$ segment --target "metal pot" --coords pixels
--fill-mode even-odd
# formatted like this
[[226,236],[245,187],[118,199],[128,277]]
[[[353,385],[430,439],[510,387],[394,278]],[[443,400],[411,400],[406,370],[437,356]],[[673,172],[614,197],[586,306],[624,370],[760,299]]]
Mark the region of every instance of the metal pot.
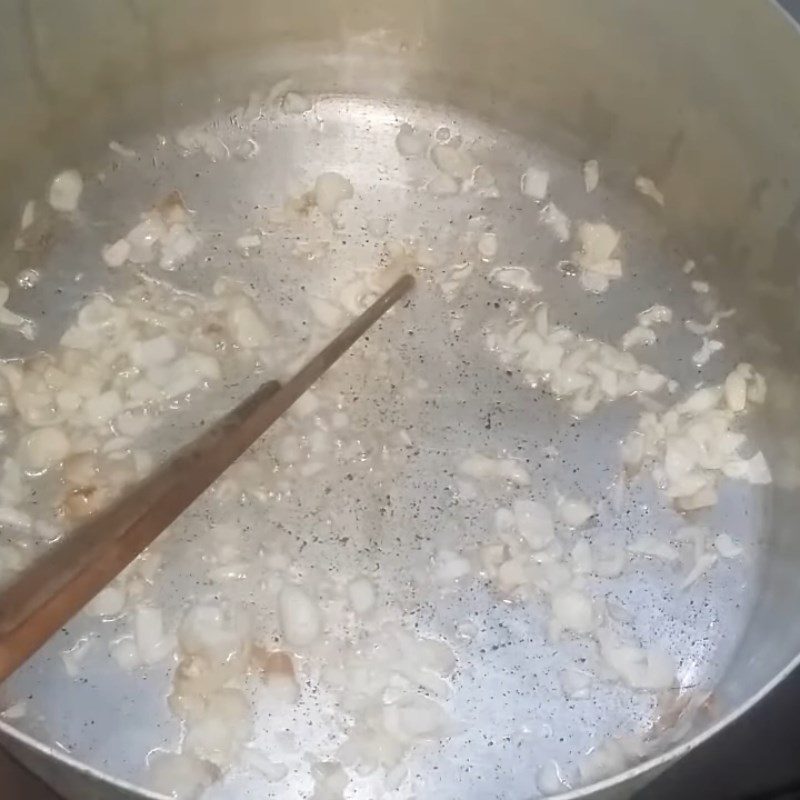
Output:
[[[714,687],[714,716],[700,720],[682,741],[615,776],[579,790],[569,796],[625,797],[745,711],[788,674],[800,659],[798,511],[797,356],[797,265],[800,254],[800,191],[791,167],[800,160],[800,47],[796,29],[776,4],[729,0],[548,1],[412,0],[400,4],[386,0],[298,0],[294,2],[187,0],[62,0],[55,4],[25,0],[2,10],[0,76],[5,111],[0,131],[0,230],[10,234],[1,254],[4,275],[57,262],[57,251],[22,256],[11,248],[21,207],[59,168],[100,163],[109,140],[130,141],[220,113],[290,74],[303,92],[362,99],[327,115],[324,130],[373,114],[377,128],[396,112],[392,103],[412,100],[418,109],[453,108],[516,141],[541,142],[575,164],[592,157],[601,162],[610,192],[623,192],[637,173],[649,176],[668,197],[655,228],[672,247],[698,254],[709,282],[718,287],[724,305],[734,307],[743,354],[768,375],[771,391],[767,426],[775,481],[766,503],[768,522],[759,541],[758,591],[740,639],[725,644],[726,660]],[[145,752],[152,705],[127,693],[114,710],[113,678],[99,676],[109,659],[97,660],[93,688],[81,688],[58,676],[58,643],[32,661],[11,688],[34,696],[57,717],[85,722],[85,706],[96,701],[96,728],[71,727],[72,741],[52,740],[46,719],[25,731],[10,721],[0,721],[3,744],[68,798],[144,797],[129,769],[116,763],[98,741],[123,728],[131,749]],[[291,163],[299,158],[290,137],[281,141],[268,173],[284,188]],[[152,177],[143,170],[110,216],[128,214],[145,197]],[[65,300],[42,293],[30,302],[30,315],[66,313]],[[332,154],[342,164],[353,152],[338,146],[312,158],[311,167],[324,168]],[[188,169],[163,156],[164,169],[188,186]],[[379,156],[373,153],[354,168],[366,182]],[[735,584],[718,612],[737,614]],[[85,280],[90,289],[103,283],[99,269]],[[65,273],[80,271],[72,257]],[[217,203],[231,200],[226,187]]]

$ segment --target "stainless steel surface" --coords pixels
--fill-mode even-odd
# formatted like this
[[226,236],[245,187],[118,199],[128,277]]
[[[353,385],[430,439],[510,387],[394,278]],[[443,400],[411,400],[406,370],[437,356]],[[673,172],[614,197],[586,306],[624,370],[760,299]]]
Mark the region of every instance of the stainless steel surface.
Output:
[[[694,256],[724,301],[740,310],[725,332],[728,348],[702,375],[715,380],[742,357],[767,372],[771,394],[767,428],[758,435],[776,470],[776,484],[768,493],[734,488],[717,508],[715,523],[746,542],[748,558],[721,565],[708,583],[679,596],[669,575],[655,567],[632,571],[614,590],[631,597],[641,636],[664,639],[681,661],[687,681],[714,687],[715,713],[683,744],[588,791],[621,797],[756,699],[795,662],[800,646],[797,515],[797,275],[800,187],[787,168],[800,157],[800,40],[775,6],[742,0],[561,2],[325,2],[76,2],[26,3],[2,10],[0,73],[5,113],[0,140],[0,228],[10,234],[1,256],[7,276],[28,265],[10,251],[20,208],[57,169],[77,164],[87,176],[102,170],[106,179],[87,184],[79,227],[59,232],[56,248],[36,262],[46,278],[14,306],[23,313],[47,314],[47,336],[58,334],[78,297],[110,280],[97,259],[102,244],[123,233],[160,190],[182,189],[202,229],[219,235],[206,241],[198,264],[175,273],[176,282],[206,290],[222,270],[253,283],[266,310],[286,320],[287,339],[306,314],[298,284],[323,295],[382,254],[386,238],[420,237],[452,254],[471,217],[483,217],[499,234],[503,261],[535,264],[554,316],[585,332],[614,340],[636,311],[660,300],[682,317],[696,315],[697,299],[679,268],[685,257]],[[537,765],[550,756],[567,765],[594,743],[651,715],[653,698],[602,687],[592,703],[570,709],[559,696],[553,676],[565,653],[548,645],[542,623],[522,605],[502,609],[485,587],[443,596],[423,581],[432,551],[460,537],[478,537],[492,502],[451,508],[452,474],[459,452],[504,449],[530,460],[538,492],[556,485],[606,497],[611,477],[595,454],[611,451],[636,415],[632,406],[615,407],[581,423],[578,436],[557,402],[538,398],[502,372],[481,346],[483,326],[503,312],[508,298],[485,280],[475,280],[459,307],[446,310],[435,285],[425,286],[413,302],[414,336],[398,317],[386,321],[372,343],[386,353],[388,373],[355,356],[329,389],[372,398],[352,421],[355,430],[409,428],[421,449],[389,459],[381,476],[353,473],[348,504],[314,484],[265,511],[247,506],[228,510],[254,535],[253,559],[262,536],[284,540],[310,574],[330,564],[343,571],[380,569],[382,590],[428,633],[450,638],[464,618],[479,620],[480,635],[458,647],[460,671],[450,710],[473,731],[420,755],[414,767],[416,796],[528,798]],[[106,655],[105,641],[120,633],[112,623],[103,631],[79,681],[66,676],[59,652],[98,626],[80,617],[6,691],[32,697],[23,734],[2,721],[0,729],[23,759],[73,797],[86,798],[102,772],[119,786],[139,783],[149,750],[174,746],[181,732],[163,703],[169,681],[164,667],[133,675],[121,674]],[[575,220],[603,213],[626,233],[626,262],[637,273],[598,303],[555,267],[570,251],[537,231],[517,192],[520,171],[534,160],[548,164],[559,203]],[[402,121],[459,134],[497,177],[500,198],[435,199],[419,189],[432,174],[430,165],[409,164],[398,155],[393,139]],[[320,96],[307,116],[269,113],[252,128],[262,153],[252,161],[211,162],[153,138],[210,116],[227,142],[246,138],[231,110],[290,74],[303,92]],[[266,212],[331,168],[351,178],[357,193],[322,268],[291,254],[298,234],[269,227]],[[169,541],[169,581],[159,587],[159,599],[172,619],[192,596],[203,565],[193,542],[211,509],[201,500]],[[324,753],[331,731],[324,694],[307,699],[300,719],[258,718],[259,745],[276,748],[275,730],[290,726],[306,750]],[[236,770],[209,798],[280,796],[275,785]],[[689,386],[697,376],[691,364],[676,362],[689,344],[678,335],[650,359]],[[661,529],[675,523],[647,494],[631,498],[631,528]],[[245,261],[236,256],[232,241],[254,218],[270,230],[261,257]],[[669,199],[658,213],[629,187],[639,172],[654,177]],[[603,168],[603,189],[585,196],[579,163],[597,157]],[[435,404],[399,397],[383,376],[400,386],[424,377]],[[292,762],[291,790],[311,790],[302,754]],[[117,139],[141,153],[131,162],[107,153],[108,140]],[[628,536],[606,509],[598,534]],[[274,626],[274,609],[257,604],[265,632]],[[367,778],[355,785],[355,798],[377,791]],[[2,354],[17,353],[18,342],[3,340]],[[390,487],[393,515],[387,515],[383,487]]]

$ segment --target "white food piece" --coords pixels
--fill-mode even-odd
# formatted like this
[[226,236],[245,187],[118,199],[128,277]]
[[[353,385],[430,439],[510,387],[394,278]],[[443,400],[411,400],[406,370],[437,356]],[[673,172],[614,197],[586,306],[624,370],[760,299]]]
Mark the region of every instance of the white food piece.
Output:
[[665,690],[673,686],[675,681],[675,664],[673,659],[664,649],[657,646],[644,648],[622,641],[608,629],[601,628],[596,634],[602,657],[609,668],[633,689],[651,691]]
[[691,282],[691,289],[697,293],[703,294],[707,294],[710,290],[710,286],[707,282],[703,281],[696,280]]
[[672,322],[673,316],[672,309],[666,306],[660,304],[656,304],[636,315],[638,324],[644,327],[651,327],[656,324],[666,324]]
[[546,796],[558,794],[570,788],[568,783],[563,776],[559,764],[554,760],[550,759],[537,768],[536,784],[539,791]]
[[450,301],[454,299],[458,293],[461,287],[472,274],[474,268],[473,264],[467,262],[463,262],[448,266],[443,276],[436,279],[446,300]]
[[585,291],[595,294],[602,294],[606,292],[610,286],[610,280],[608,276],[598,271],[585,271],[580,272],[579,281]]
[[472,189],[478,196],[490,198],[496,198],[500,197],[500,193],[497,187],[495,178],[492,172],[484,165],[478,165],[474,169],[470,178],[462,184],[462,189],[465,191]]
[[311,109],[313,105],[311,100],[304,95],[294,91],[288,91],[283,97],[281,105],[282,109],[287,113],[292,114],[301,114],[305,113]]
[[32,288],[38,284],[41,278],[41,274],[36,269],[31,268],[25,269],[19,272],[16,278],[17,285],[21,288],[28,289]]
[[562,499],[558,506],[558,510],[561,521],[572,528],[577,528],[583,525],[594,516],[596,512],[592,505],[582,498],[567,497]]
[[732,461],[723,466],[722,471],[727,477],[744,480],[754,485],[766,485],[772,482],[771,472],[762,451],[759,451],[749,459],[744,459],[737,461]]
[[283,781],[287,776],[289,772],[289,768],[286,764],[274,761],[269,757],[267,753],[257,750],[252,747],[248,747],[244,749],[243,760],[247,767],[251,767],[270,782],[276,782]]
[[131,251],[131,246],[127,239],[122,238],[112,244],[102,247],[102,257],[107,266],[114,268],[121,267],[129,258]]
[[157,751],[150,757],[148,767],[148,783],[150,788],[160,794],[179,800],[195,800],[216,780],[218,772],[211,764],[191,755]]
[[336,212],[342,202],[353,197],[354,193],[353,186],[350,181],[337,172],[324,172],[317,177],[313,191],[316,205],[323,214],[330,217]]
[[162,660],[173,651],[175,644],[174,637],[164,632],[162,612],[157,608],[146,606],[139,606],[136,610],[134,617],[134,637],[140,660],[144,664],[149,665],[154,664]]
[[50,186],[48,197],[48,201],[52,208],[57,211],[66,213],[73,212],[78,208],[79,200],[83,190],[83,181],[78,171],[71,169],[62,172],[55,176]]
[[458,471],[461,475],[479,480],[485,480],[494,478],[508,481],[518,486],[527,486],[531,483],[530,475],[520,462],[514,459],[491,458],[480,454],[473,454],[459,462]]
[[119,615],[124,610],[126,599],[125,591],[114,585],[110,585],[101,590],[87,605],[84,610],[89,616],[106,617],[114,617]]
[[128,257],[132,262],[142,264],[151,262],[155,257],[155,246],[166,234],[166,228],[162,220],[152,215],[148,215],[125,236],[130,246],[130,251]]
[[237,238],[235,244],[236,248],[244,255],[248,255],[250,251],[259,248],[261,244],[261,237],[256,234],[247,234]]
[[582,249],[582,264],[589,266],[595,263],[601,263],[609,260],[617,249],[621,236],[619,232],[606,223],[596,223],[584,222],[579,225],[578,236]]
[[269,344],[270,338],[268,329],[260,316],[253,307],[248,304],[241,304],[234,308],[228,315],[228,319],[234,339],[242,348],[251,349],[265,347]]
[[567,698],[571,700],[578,699],[588,699],[591,694],[591,688],[594,682],[593,676],[584,670],[574,666],[570,666],[559,671],[559,680],[562,690]]
[[135,150],[126,147],[117,141],[111,140],[109,143],[109,149],[113,152],[127,159],[135,158],[137,154]]
[[623,350],[628,350],[638,346],[649,346],[655,344],[657,340],[656,334],[651,328],[638,325],[626,332],[622,337],[620,343]]
[[647,177],[641,176],[637,176],[634,183],[637,191],[653,200],[659,205],[663,207],[664,205],[664,195],[658,188],[653,180]]
[[65,670],[68,676],[74,679],[81,673],[82,663],[92,646],[92,639],[85,635],[79,639],[74,646],[60,653],[61,658],[64,664]]
[[233,688],[224,688],[208,696],[202,713],[188,720],[184,742],[184,748],[190,753],[223,769],[229,767],[235,757],[243,747],[252,734],[252,716],[249,704],[243,692]]
[[714,539],[714,546],[719,555],[723,558],[728,559],[734,559],[740,557],[744,551],[742,547],[734,541],[730,535],[726,533],[721,533]]
[[474,162],[467,152],[462,149],[450,144],[436,144],[431,151],[431,157],[434,163],[441,172],[459,181],[465,181],[471,177],[474,167]]
[[35,220],[36,210],[36,204],[34,200],[28,200],[23,208],[20,221],[20,231],[25,231],[32,225]]
[[212,161],[221,161],[230,158],[230,150],[219,136],[208,131],[201,126],[188,126],[176,132],[175,137],[176,144],[188,154],[202,152]]
[[499,284],[505,288],[511,288],[523,293],[537,293],[541,291],[542,287],[534,282],[528,269],[520,266],[495,267],[490,274],[490,279]]
[[395,141],[398,152],[405,157],[415,157],[424,154],[427,149],[429,143],[430,137],[428,133],[415,130],[410,124],[404,123],[400,128],[396,137]]
[[179,222],[170,226],[166,234],[161,237],[161,256],[159,260],[160,269],[172,270],[182,263],[192,254],[199,244],[198,238],[184,225]]
[[609,740],[596,747],[591,749],[581,760],[578,767],[581,783],[585,785],[589,785],[623,772],[627,766],[628,762],[625,752],[616,740]]
[[585,189],[587,193],[592,193],[599,186],[600,175],[599,164],[597,160],[592,159],[587,161],[583,165],[583,176]]
[[438,582],[444,584],[451,583],[472,574],[472,567],[469,560],[449,550],[443,550],[438,553],[435,566],[435,576]]
[[622,276],[622,265],[618,258],[613,257],[620,241],[620,233],[605,223],[584,222],[579,225],[578,236],[581,246],[581,250],[577,257],[578,264],[581,269],[581,284],[588,291],[599,293],[606,291],[611,280],[618,279]]
[[747,381],[743,373],[739,370],[735,370],[726,377],[724,384],[724,392],[726,404],[731,411],[737,413],[744,411],[747,403]]
[[278,596],[278,611],[280,625],[283,637],[288,645],[298,648],[303,648],[312,644],[320,637],[322,630],[322,619],[318,604],[308,593],[298,586],[292,585],[287,585],[280,592]]
[[540,221],[552,230],[558,240],[562,242],[567,242],[571,234],[571,222],[568,216],[551,201],[542,210],[540,214]]
[[595,616],[593,603],[589,597],[580,590],[567,588],[554,593],[551,598],[551,608],[555,621],[563,628],[581,635],[587,634],[595,629]]
[[376,604],[376,591],[373,582],[368,578],[364,576],[360,576],[355,578],[348,583],[347,590],[348,599],[351,606],[356,613],[363,616],[367,614],[373,610]]
[[724,344],[718,340],[703,337],[701,348],[691,355],[692,362],[698,367],[705,366],[711,358],[713,354],[720,351],[724,348]]
[[458,194],[460,190],[460,186],[457,180],[451,176],[444,173],[439,173],[428,183],[427,188],[429,192],[435,196],[450,196]]
[[147,369],[158,366],[163,366],[173,361],[178,356],[178,348],[174,339],[166,334],[154,338],[133,342],[130,352],[131,361],[137,366]]
[[682,270],[684,274],[691,274],[695,270],[696,266],[696,261],[689,259],[683,264]]
[[24,440],[22,444],[21,453],[24,462],[29,469],[36,471],[45,470],[60,463],[71,451],[69,438],[60,427],[43,427],[32,431]]
[[312,765],[312,773],[314,777],[314,790],[310,800],[343,800],[345,790],[350,781],[340,762],[317,762]]
[[141,665],[141,661],[138,649],[133,638],[128,635],[111,643],[109,647],[110,654],[120,668],[126,671],[130,671]]
[[651,534],[639,534],[627,547],[628,551],[635,554],[654,557],[669,562],[677,562],[680,558],[680,554],[678,550],[670,544]]
[[0,712],[0,717],[6,720],[12,721],[19,720],[25,717],[27,713],[27,703],[25,700],[21,700],[7,707]]
[[579,336],[569,329],[549,322],[549,307],[543,303],[535,307],[527,319],[513,322],[507,330],[499,332],[490,330],[486,338],[488,348],[497,353],[502,364],[516,366],[532,386],[546,385],[554,395],[568,399],[572,412],[581,416],[591,413],[601,403],[640,393],[645,394],[659,391],[667,385],[667,379],[648,366],[640,364],[632,354],[619,350],[608,344]]
[[497,235],[492,232],[483,232],[479,238],[477,244],[477,250],[481,258],[485,262],[490,262],[496,257],[499,249],[499,245]]
[[545,199],[548,193],[549,177],[549,173],[545,170],[534,167],[530,167],[521,175],[520,188],[522,194],[535,200],[540,201]]
[[554,522],[550,510],[541,502],[529,500],[518,500],[513,503],[512,508],[514,519],[518,532],[529,544],[532,548],[538,550],[546,547],[554,538]]
[[764,381],[748,364],[740,364],[721,386],[703,387],[661,413],[647,412],[641,416],[637,430],[625,438],[623,445],[623,459],[630,470],[638,469],[645,463],[651,468],[653,477],[660,488],[681,510],[688,511],[715,505],[717,498],[717,485],[720,475],[757,484],[770,483],[771,474],[763,454],[759,452],[749,459],[742,457],[740,451],[746,443],[746,436],[734,429],[737,415],[744,412],[751,388],[755,388],[759,397],[763,394]]

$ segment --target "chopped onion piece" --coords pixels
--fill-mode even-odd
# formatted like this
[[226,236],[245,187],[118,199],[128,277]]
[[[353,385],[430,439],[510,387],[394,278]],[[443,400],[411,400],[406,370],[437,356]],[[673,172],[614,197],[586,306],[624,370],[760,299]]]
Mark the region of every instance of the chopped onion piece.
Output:
[[21,214],[20,227],[20,231],[25,231],[32,225],[35,220],[36,205],[34,200],[29,200],[25,205]]
[[468,560],[451,551],[444,550],[439,552],[436,562],[435,573],[435,577],[439,583],[447,584],[472,574],[472,566]]
[[125,158],[134,158],[138,155],[135,150],[126,147],[114,140],[109,141],[109,149],[113,152]]
[[120,239],[113,244],[104,246],[102,250],[102,257],[107,266],[114,268],[121,267],[129,258],[131,251],[131,245],[127,239]]
[[256,234],[248,234],[237,237],[235,244],[237,249],[244,255],[249,255],[250,251],[259,248],[261,245],[261,237]]
[[164,632],[162,615],[159,609],[146,606],[141,606],[136,609],[134,620],[134,635],[136,645],[141,662],[148,665],[154,664],[163,659],[173,651],[175,643],[174,638]]
[[537,770],[536,783],[539,790],[542,794],[546,796],[558,794],[570,788],[569,784],[563,776],[559,764],[554,760],[550,759],[539,766]]
[[218,770],[209,763],[189,754],[181,754],[158,751],[149,758],[149,786],[158,793],[179,800],[196,800],[218,777]]
[[562,499],[558,508],[560,518],[564,523],[572,528],[579,528],[595,515],[595,509],[586,501],[580,498],[571,498],[567,497]]
[[517,461],[513,459],[490,458],[479,454],[473,454],[461,461],[458,466],[458,472],[465,476],[480,480],[495,478],[506,480],[518,486],[526,486],[530,484],[530,476],[526,469]]
[[590,633],[596,627],[594,607],[590,598],[581,591],[574,589],[562,589],[551,596],[551,607],[555,620],[561,627],[573,632],[584,635]]
[[427,188],[429,192],[435,196],[450,196],[458,194],[460,190],[460,186],[456,179],[451,176],[444,173],[439,173],[428,183]]
[[499,247],[497,236],[494,232],[484,232],[479,238],[477,244],[477,249],[480,256],[483,261],[488,262],[492,261],[497,255]]
[[278,598],[278,610],[281,629],[285,641],[292,647],[303,648],[309,646],[317,640],[322,632],[322,619],[318,604],[302,588],[292,585],[287,585],[280,592]]
[[414,157],[424,154],[428,146],[430,137],[428,133],[417,131],[409,124],[404,123],[400,128],[395,140],[397,149],[400,154],[405,157]]
[[655,344],[657,340],[655,333],[650,328],[639,325],[627,331],[622,337],[621,342],[621,346],[623,350],[628,350],[637,346],[646,346]]
[[512,288],[524,293],[537,293],[541,291],[542,287],[534,282],[527,268],[519,266],[509,266],[505,267],[496,267],[490,274],[490,278],[497,283],[506,288]]
[[111,643],[109,649],[112,657],[123,670],[130,671],[141,665],[139,652],[134,640],[131,636],[126,636]]
[[335,172],[326,172],[319,175],[316,180],[313,193],[316,204],[320,211],[327,216],[332,216],[338,209],[342,202],[353,197],[354,189],[350,181],[340,174]]
[[677,562],[680,558],[680,554],[678,550],[668,543],[651,534],[640,534],[629,544],[627,548],[629,552],[641,555],[650,556],[669,562]]
[[451,144],[436,144],[431,151],[431,158],[440,171],[456,180],[463,181],[471,177],[474,167],[473,159],[463,150]]
[[657,187],[653,180],[647,177],[641,176],[637,176],[635,180],[635,187],[637,191],[653,200],[659,205],[663,207],[664,205],[664,195]]
[[673,318],[673,314],[672,309],[661,304],[657,304],[637,314],[637,320],[640,326],[651,327],[656,324],[670,323]]
[[540,214],[540,221],[552,230],[558,240],[562,242],[567,242],[571,234],[571,222],[568,216],[551,201],[542,210]]
[[70,452],[70,445],[69,438],[60,428],[52,427],[43,427],[32,431],[24,440],[22,446],[22,455],[25,462],[30,469],[38,471],[47,469],[61,462]]
[[541,549],[547,546],[554,538],[554,526],[552,514],[548,508],[541,502],[529,500],[518,500],[513,503],[512,509],[517,530],[533,549]]
[[593,676],[585,670],[572,666],[560,670],[559,675],[559,680],[562,690],[567,698],[571,700],[576,699],[586,699],[590,697],[593,680]]
[[67,170],[56,175],[51,184],[48,197],[48,201],[52,208],[60,212],[74,212],[77,208],[83,188],[83,182],[79,173],[75,170]]
[[86,613],[92,616],[105,617],[114,617],[120,614],[124,610],[126,599],[125,592],[115,585],[110,585],[101,590],[84,609]]
[[714,353],[718,352],[724,348],[724,344],[718,340],[703,337],[702,347],[692,355],[692,362],[699,367],[706,365]]
[[210,695],[206,700],[202,715],[188,719],[184,747],[192,754],[221,768],[227,768],[252,734],[251,709],[243,692],[233,688],[224,688]]
[[742,555],[744,551],[742,547],[734,541],[730,535],[726,533],[721,533],[714,539],[714,547],[721,557],[727,559],[735,559]]
[[547,196],[549,180],[549,173],[545,170],[534,167],[529,167],[523,174],[520,181],[520,189],[523,194],[538,201],[544,200]]
[[597,160],[592,159],[584,162],[582,169],[585,189],[588,194],[592,192],[599,186],[600,175],[599,164]]

